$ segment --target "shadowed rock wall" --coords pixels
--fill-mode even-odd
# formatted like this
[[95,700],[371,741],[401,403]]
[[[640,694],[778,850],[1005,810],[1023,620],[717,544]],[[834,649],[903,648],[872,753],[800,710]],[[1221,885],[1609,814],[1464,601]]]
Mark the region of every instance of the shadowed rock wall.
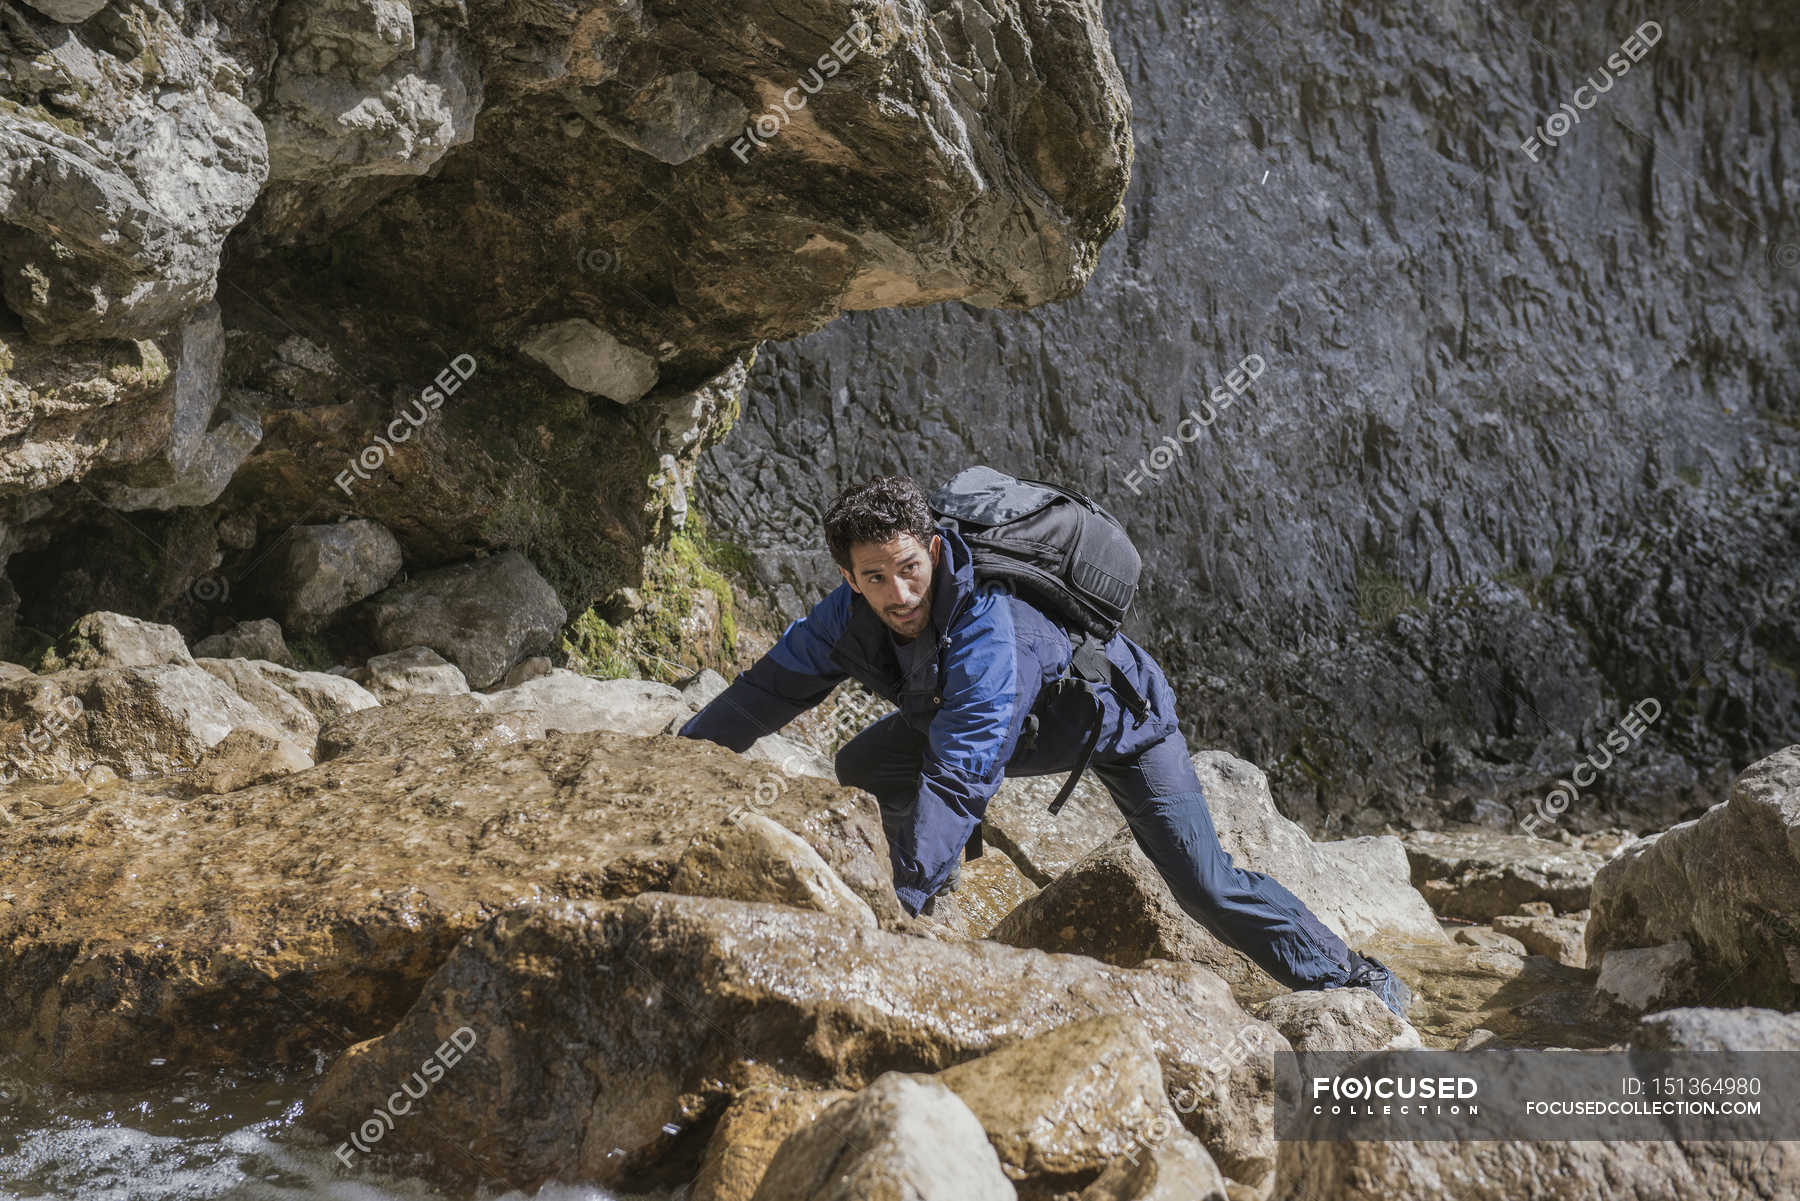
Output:
[[[1108,20],[1132,101],[1136,155],[1124,226],[1081,296],[1025,314],[980,312],[961,306],[859,315],[761,357],[737,429],[703,461],[703,508],[752,553],[769,598],[790,613],[835,582],[817,522],[838,487],[881,471],[903,470],[935,483],[969,460],[1081,485],[1126,522],[1146,554],[1148,580],[1129,630],[1155,651],[1176,683],[1198,744],[1223,746],[1267,768],[1287,811],[1329,832],[1412,811],[1513,819],[1480,799],[1522,804],[1567,780],[1548,822],[1584,827],[1615,804],[1656,825],[1719,799],[1730,771],[1800,737],[1800,420],[1797,312],[1800,31],[1774,0],[1708,4],[1677,14],[1541,3],[1229,4],[1134,1],[1108,5]],[[1645,733],[1606,735],[1644,697],[1661,709]],[[1250,355],[1264,366],[1240,398],[1227,380]]]

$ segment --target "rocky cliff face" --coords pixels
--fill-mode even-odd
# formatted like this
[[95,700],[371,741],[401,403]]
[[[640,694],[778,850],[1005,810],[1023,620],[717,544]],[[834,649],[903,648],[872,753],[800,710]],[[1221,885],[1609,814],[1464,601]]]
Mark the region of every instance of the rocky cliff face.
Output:
[[643,553],[682,522],[695,455],[728,427],[753,347],[820,327],[843,310],[947,300],[1015,308],[1063,298],[1081,287],[1117,222],[1130,159],[1128,106],[1096,4],[809,0],[743,4],[337,0],[321,3],[47,0],[0,10],[0,563],[0,613],[48,635],[96,607],[165,617],[193,633],[255,590],[255,571],[295,525],[357,515],[388,525],[415,567],[511,545],[542,565],[572,611],[637,579]]
[[[971,460],[1082,486],[1125,521],[1146,553],[1148,580],[1132,631],[1157,652],[1177,684],[1200,745],[1226,746],[1269,769],[1286,810],[1325,830],[1411,813],[1430,825],[1447,812],[1511,825],[1530,797],[1556,823],[1584,829],[1611,806],[1653,826],[1721,798],[1724,774],[1800,736],[1800,406],[1800,304],[1800,124],[1794,88],[1800,40],[1783,4],[1742,0],[1641,25],[1639,12],[1530,2],[1514,11],[1422,0],[1370,7],[1122,0],[1107,11],[1133,107],[1136,154],[1124,228],[1080,297],[1028,313],[983,313],[963,306],[859,315],[760,358],[737,430],[703,459],[704,510],[756,555],[759,584],[789,613],[833,584],[817,521],[836,487],[881,471],[903,470],[934,484]],[[1653,717],[1618,731],[1630,705]]]

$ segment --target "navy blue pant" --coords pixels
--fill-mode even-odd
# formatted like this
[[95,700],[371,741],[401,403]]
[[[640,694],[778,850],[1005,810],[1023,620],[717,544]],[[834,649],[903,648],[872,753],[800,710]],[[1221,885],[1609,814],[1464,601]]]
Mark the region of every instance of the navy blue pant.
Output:
[[[1164,879],[1181,908],[1222,942],[1239,950],[1289,990],[1340,987],[1349,976],[1349,947],[1286,888],[1269,875],[1238,867],[1221,845],[1183,737],[1177,731],[1130,757],[1109,759],[1097,752],[1089,770],[1104,784],[1125,817],[1137,843]],[[835,757],[839,782],[866,790],[876,796],[889,837],[911,819],[926,740],[896,712],[878,720],[844,745]],[[1007,774],[1025,776],[1071,771],[1080,748],[1064,745],[1051,754],[1017,754]]]

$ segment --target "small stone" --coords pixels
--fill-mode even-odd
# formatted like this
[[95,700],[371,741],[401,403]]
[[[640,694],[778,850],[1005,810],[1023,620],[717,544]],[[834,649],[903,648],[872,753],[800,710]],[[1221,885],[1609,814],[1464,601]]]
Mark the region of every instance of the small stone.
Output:
[[468,683],[462,672],[428,647],[415,646],[375,657],[368,661],[368,690],[385,703],[400,697],[424,695],[455,695],[469,692]]

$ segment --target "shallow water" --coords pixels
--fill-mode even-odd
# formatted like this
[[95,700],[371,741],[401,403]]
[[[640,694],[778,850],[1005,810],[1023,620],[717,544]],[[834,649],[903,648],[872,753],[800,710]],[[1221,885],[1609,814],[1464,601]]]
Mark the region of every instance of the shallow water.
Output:
[[[400,1179],[365,1169],[346,1170],[326,1146],[316,1145],[293,1129],[313,1080],[197,1079],[126,1094],[76,1094],[50,1089],[0,1067],[0,1200],[54,1198],[63,1201],[171,1201],[398,1201],[469,1196],[438,1191],[416,1179]],[[667,1194],[648,1197],[613,1194],[597,1188],[548,1185],[531,1197],[538,1201],[677,1201]],[[495,1201],[527,1201],[528,1195],[517,1192],[477,1195]]]

